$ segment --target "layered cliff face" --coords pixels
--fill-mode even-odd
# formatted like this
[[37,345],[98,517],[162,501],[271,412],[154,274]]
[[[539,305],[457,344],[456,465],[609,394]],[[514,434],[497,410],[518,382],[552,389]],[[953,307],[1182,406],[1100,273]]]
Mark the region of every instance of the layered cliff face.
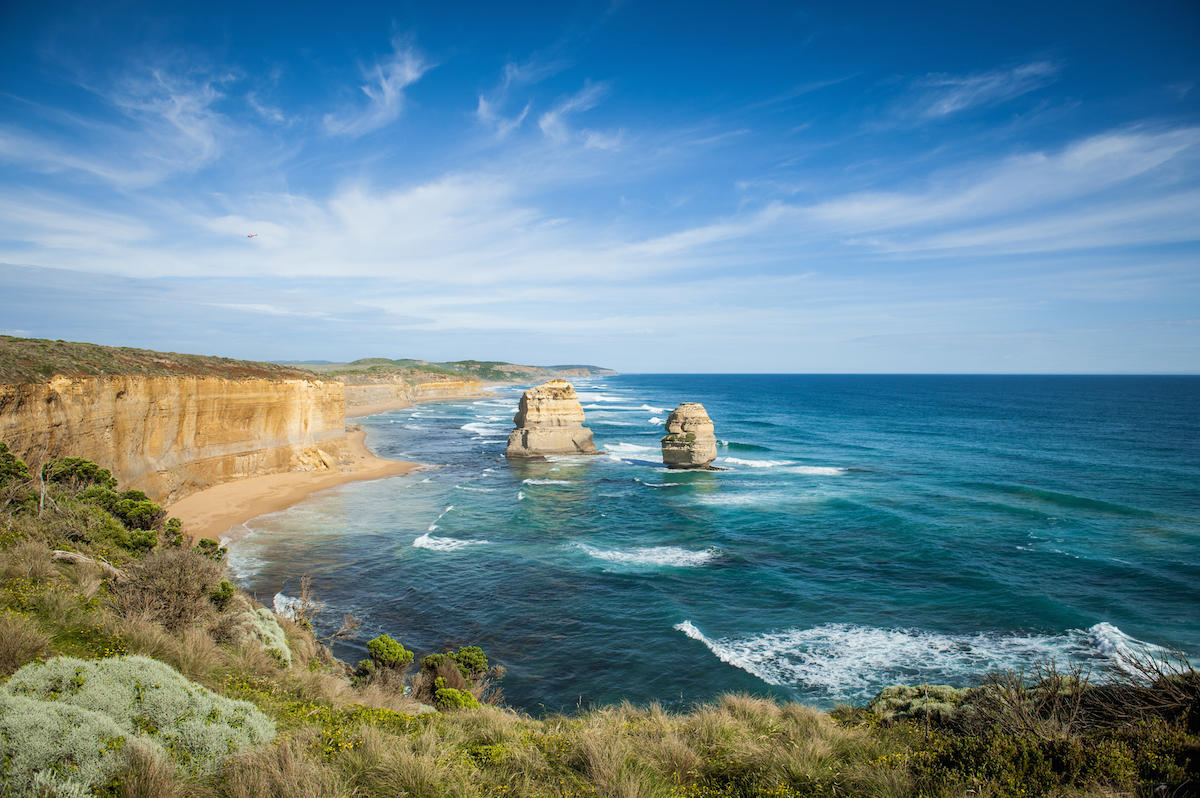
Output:
[[534,457],[549,454],[596,454],[592,430],[583,426],[584,412],[572,385],[563,379],[554,379],[542,385],[525,391],[521,398],[518,411],[514,418],[515,428],[510,434],[505,455],[511,457]]
[[669,416],[666,423],[667,434],[661,439],[663,461],[670,469],[698,469],[711,468],[710,464],[716,459],[717,449],[713,423],[702,404],[684,401]]
[[86,457],[113,471],[124,485],[142,490],[159,502],[168,503],[207,486],[235,478],[291,470],[316,470],[334,467],[344,457],[345,409],[343,386],[337,382],[298,378],[229,379],[205,376],[55,376],[44,382],[0,385],[0,437],[25,459],[38,462],[61,456]]
[[411,381],[399,376],[382,376],[362,377],[355,375],[343,375],[339,378],[344,382],[344,391],[347,415],[361,415],[383,406],[395,406],[412,403],[447,398],[467,397],[485,394],[481,380],[470,378],[452,378]]

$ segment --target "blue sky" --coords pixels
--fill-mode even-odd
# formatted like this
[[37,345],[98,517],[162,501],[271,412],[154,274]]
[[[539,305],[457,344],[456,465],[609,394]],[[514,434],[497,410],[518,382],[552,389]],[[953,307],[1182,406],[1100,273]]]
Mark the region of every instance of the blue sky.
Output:
[[1200,372],[1200,8],[1194,2],[962,3],[257,4],[32,3],[10,0],[0,7],[0,332],[261,359],[349,359],[365,356],[599,363],[627,371],[974,372]]

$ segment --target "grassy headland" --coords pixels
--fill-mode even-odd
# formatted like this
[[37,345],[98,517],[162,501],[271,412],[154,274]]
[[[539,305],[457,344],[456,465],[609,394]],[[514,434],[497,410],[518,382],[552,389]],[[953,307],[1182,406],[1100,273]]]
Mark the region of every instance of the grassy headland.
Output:
[[504,707],[498,686],[503,673],[476,647],[416,656],[386,634],[365,643],[363,661],[354,666],[335,660],[324,643],[357,637],[355,619],[326,620],[306,593],[287,618],[257,604],[224,576],[223,551],[214,541],[186,544],[178,523],[136,491],[120,491],[109,473],[86,461],[62,459],[32,470],[0,446],[0,789],[7,794],[160,796],[445,796],[1180,795],[1195,794],[1200,772],[1200,674],[1180,663],[1175,670],[1144,662],[1144,675],[1117,683],[1091,684],[1079,674],[1042,670],[1027,678],[1004,673],[973,689],[920,686],[885,690],[870,706],[828,712],[746,696],[728,696],[685,712],[621,705],[561,716],[534,718]]
[[112,347],[86,343],[57,340],[22,338],[0,335],[0,383],[42,383],[56,375],[71,376],[136,375],[154,376],[219,377],[229,379],[262,378],[272,379],[313,378],[313,373],[292,367],[271,363],[239,360],[220,357],[160,352],[124,347]]

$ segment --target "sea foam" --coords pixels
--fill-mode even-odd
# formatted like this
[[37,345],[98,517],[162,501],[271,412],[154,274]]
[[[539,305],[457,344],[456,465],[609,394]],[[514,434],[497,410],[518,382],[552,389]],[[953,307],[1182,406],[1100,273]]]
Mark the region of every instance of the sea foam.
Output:
[[572,480],[562,479],[538,479],[528,478],[521,481],[527,485],[557,485],[574,484]]
[[715,548],[696,551],[670,546],[662,546],[628,549],[602,549],[585,544],[577,544],[577,548],[593,558],[628,565],[690,567],[702,566],[718,558],[722,553]]
[[415,539],[412,544],[414,547],[443,552],[454,551],[473,546],[490,544],[488,540],[469,541],[453,538],[433,536],[427,532]]
[[1058,635],[994,634],[946,634],[916,629],[889,629],[849,624],[830,624],[741,637],[711,639],[687,619],[673,627],[705,645],[719,660],[748,672],[771,685],[821,690],[838,700],[868,698],[887,684],[925,682],[965,682],[987,671],[1025,668],[1038,661],[1070,662],[1100,670],[1124,667],[1122,654],[1155,652],[1157,647],[1138,641],[1104,621],[1084,630],[1070,630]]

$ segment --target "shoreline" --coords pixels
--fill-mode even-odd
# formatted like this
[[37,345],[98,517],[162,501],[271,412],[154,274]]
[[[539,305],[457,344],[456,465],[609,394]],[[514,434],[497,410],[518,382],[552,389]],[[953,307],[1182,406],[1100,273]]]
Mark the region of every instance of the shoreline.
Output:
[[412,399],[403,399],[399,398],[390,401],[359,405],[352,408],[347,406],[345,413],[345,419],[358,418],[403,409],[419,404],[439,402],[449,402],[492,397],[496,395],[486,389],[477,393],[448,396],[435,396]]
[[345,439],[347,447],[355,459],[352,464],[337,470],[311,471],[291,471],[244,478],[218,484],[189,495],[165,508],[168,516],[179,518],[183,523],[183,533],[192,539],[207,538],[219,540],[232,528],[263,515],[291,507],[314,493],[344,484],[407,474],[428,466],[419,463],[386,459],[376,456],[365,444],[366,430],[357,430],[347,434]]

